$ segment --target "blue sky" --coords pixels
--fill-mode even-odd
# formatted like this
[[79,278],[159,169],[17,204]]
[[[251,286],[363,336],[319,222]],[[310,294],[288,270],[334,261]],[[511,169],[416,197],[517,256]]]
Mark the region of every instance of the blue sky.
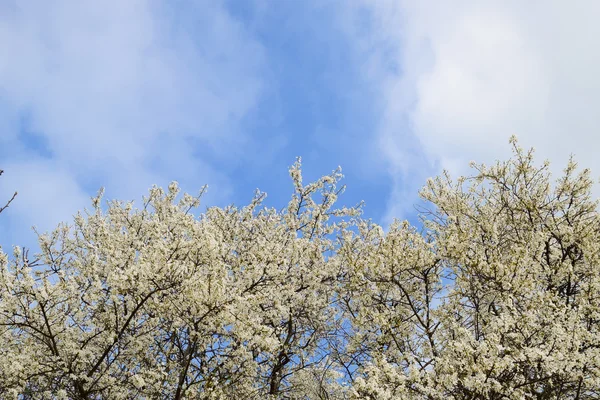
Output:
[[596,150],[599,143],[600,107],[600,33],[592,17],[600,11],[598,2],[582,1],[575,7],[564,2],[407,2],[399,0],[299,1],[232,0],[207,2],[142,0],[94,2],[9,1],[0,4],[0,167],[6,171],[0,182],[0,195],[8,198],[17,189],[20,195],[0,219],[0,245],[32,244],[31,225],[47,231],[89,204],[89,198],[103,185],[108,198],[140,199],[150,185],[178,180],[186,191],[195,192],[205,183],[209,184],[206,205],[246,204],[257,187],[269,194],[267,204],[282,208],[293,190],[286,169],[301,155],[306,179],[314,179],[341,165],[348,188],[341,202],[350,206],[365,199],[365,216],[385,225],[394,217],[414,219],[417,191],[427,178],[446,168],[455,174],[466,173],[469,160],[488,162],[509,155],[508,136],[516,133],[524,146],[535,146],[541,158],[551,158],[559,171],[570,152],[583,164],[600,172]]

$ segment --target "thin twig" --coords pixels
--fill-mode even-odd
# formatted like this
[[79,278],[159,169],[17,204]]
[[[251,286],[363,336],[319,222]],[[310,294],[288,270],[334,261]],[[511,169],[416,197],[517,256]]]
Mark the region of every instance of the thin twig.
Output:
[[[7,208],[8,208],[11,203],[15,198],[17,196],[17,192],[15,191],[13,195],[9,201],[2,207],[0,207],[0,213],[6,209]],[[4,170],[0,170],[0,177],[4,172]]]

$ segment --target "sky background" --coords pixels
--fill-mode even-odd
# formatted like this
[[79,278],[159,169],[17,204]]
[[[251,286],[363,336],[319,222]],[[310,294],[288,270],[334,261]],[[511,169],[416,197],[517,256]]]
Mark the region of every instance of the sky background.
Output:
[[247,204],[257,187],[268,193],[267,206],[284,207],[293,189],[287,168],[301,155],[306,180],[315,179],[342,165],[348,190],[339,202],[349,206],[365,200],[365,216],[385,225],[395,217],[415,220],[417,192],[426,179],[446,168],[454,174],[467,174],[469,161],[491,162],[510,156],[509,136],[515,133],[524,147],[535,147],[540,161],[549,158],[559,173],[570,154],[600,177],[600,23],[600,1],[471,1],[305,0],[155,1],[149,0],[15,1],[0,1],[0,168],[6,171],[0,179],[0,199],[9,199],[15,189],[20,194],[0,218],[0,244],[6,249],[15,244],[31,246],[35,241],[32,225],[45,232],[87,206],[99,187],[106,187],[106,199],[139,200],[153,183],[163,186],[176,179],[190,194],[209,184],[204,205]]

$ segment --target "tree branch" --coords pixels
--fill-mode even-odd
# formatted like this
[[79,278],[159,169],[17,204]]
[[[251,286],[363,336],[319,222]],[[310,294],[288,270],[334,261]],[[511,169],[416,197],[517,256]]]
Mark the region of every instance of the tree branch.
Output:
[[[2,213],[5,209],[9,207],[9,206],[15,198],[17,195],[17,193],[16,190],[10,199],[4,206],[0,207],[0,213]],[[5,172],[2,170],[0,170],[0,176]]]

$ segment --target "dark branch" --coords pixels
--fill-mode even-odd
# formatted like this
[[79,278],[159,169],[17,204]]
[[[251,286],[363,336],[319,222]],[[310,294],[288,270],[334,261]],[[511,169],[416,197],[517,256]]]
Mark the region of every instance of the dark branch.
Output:
[[[15,198],[17,195],[17,193],[16,190],[10,199],[4,206],[0,207],[0,213],[2,213],[5,209],[9,207],[9,206]],[[5,172],[2,170],[0,170],[0,175],[1,175]]]

